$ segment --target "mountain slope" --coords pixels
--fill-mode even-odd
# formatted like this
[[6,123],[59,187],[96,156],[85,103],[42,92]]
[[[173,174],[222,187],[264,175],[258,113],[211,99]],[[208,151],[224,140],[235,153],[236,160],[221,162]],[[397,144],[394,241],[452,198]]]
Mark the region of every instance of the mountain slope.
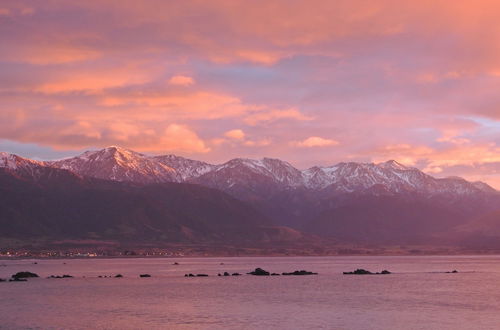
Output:
[[79,156],[54,162],[47,162],[46,165],[52,167],[69,170],[80,175],[84,176],[116,181],[124,181],[147,184],[152,183],[175,182],[180,182],[181,179],[175,170],[168,166],[156,161],[145,155],[129,150],[117,147],[109,147],[98,151],[88,151]]
[[191,160],[186,158],[174,155],[166,155],[162,156],[156,156],[149,159],[156,161],[170,168],[175,170],[180,180],[185,181],[198,177],[202,175],[215,169],[216,166],[203,162],[195,160]]
[[331,208],[325,208],[316,216],[303,225],[305,231],[321,235],[334,237],[340,241],[353,243],[390,244],[443,244],[443,239],[447,240],[448,232],[452,228],[467,221],[468,216],[458,210],[419,196],[370,195],[366,194],[360,195],[345,196],[343,202]]
[[[117,147],[111,147],[101,150],[87,152],[79,156],[54,162],[39,162],[4,153],[0,154],[0,166],[21,179],[32,179],[37,186],[52,187],[54,182],[69,181],[66,185],[71,193],[73,181],[92,189],[102,189],[102,184],[128,204],[135,203],[128,194],[132,193],[141,201],[135,210],[130,204],[119,216],[96,201],[91,205],[100,205],[98,211],[112,219],[122,217],[131,222],[138,218],[143,224],[156,223],[151,228],[161,227],[156,219],[176,218],[178,238],[192,236],[202,240],[204,231],[212,239],[229,236],[218,236],[201,222],[196,222],[195,228],[187,231],[180,229],[182,225],[205,214],[216,214],[217,207],[232,213],[214,215],[211,221],[217,227],[217,217],[226,219],[231,214],[244,223],[253,219],[265,218],[279,226],[286,226],[343,242],[391,244],[405,241],[425,244],[452,240],[455,229],[500,208],[500,193],[484,183],[467,181],[459,177],[435,178],[417,169],[391,161],[377,164],[348,162],[326,167],[317,166],[301,171],[284,161],[268,158],[257,160],[238,158],[216,165],[172,155],[150,156]],[[208,205],[198,206],[196,194],[177,199],[174,191],[186,189],[173,183],[185,183],[202,196],[210,191],[216,196],[222,195],[232,199],[214,201],[215,210]],[[117,209],[118,204],[105,195],[103,198]],[[177,204],[162,208],[168,200],[178,200]],[[93,197],[67,194],[76,198],[91,199]],[[171,215],[171,208],[176,206],[177,217]],[[152,191],[155,184],[165,188]],[[100,190],[94,193],[99,196],[104,193]],[[121,188],[116,192],[118,182]],[[171,187],[168,193],[164,189]]]
[[[250,206],[219,191],[195,185],[172,183],[166,184],[137,185],[125,183],[82,178],[64,170],[50,169],[59,173],[42,182],[20,176],[14,170],[2,168],[0,172],[0,238],[35,239],[103,239],[127,242],[152,242],[165,243],[180,242],[245,244],[274,240],[273,229],[268,219]],[[286,239],[282,231],[276,230],[276,236]]]

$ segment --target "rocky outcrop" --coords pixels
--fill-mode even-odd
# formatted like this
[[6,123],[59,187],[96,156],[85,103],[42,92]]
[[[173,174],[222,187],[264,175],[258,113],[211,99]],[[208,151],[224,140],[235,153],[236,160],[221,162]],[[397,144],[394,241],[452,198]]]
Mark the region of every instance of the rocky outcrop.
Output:
[[286,276],[291,275],[299,275],[297,276],[304,275],[317,275],[318,273],[308,271],[304,270],[297,270],[293,272],[284,272],[281,274]]
[[356,269],[355,271],[347,272],[343,272],[344,275],[383,275],[390,274],[392,273],[387,270],[382,270],[384,271],[374,273],[364,269]]
[[60,279],[63,278],[73,278],[73,276],[65,274],[64,275],[60,276],[62,275],[52,275],[47,278],[50,278]]
[[37,274],[31,272],[25,271],[23,272],[19,272],[11,276],[11,278],[15,280],[18,279],[32,278],[39,277]]
[[270,274],[269,272],[264,270],[261,268],[257,268],[253,271],[248,273],[247,274],[259,276],[269,276]]

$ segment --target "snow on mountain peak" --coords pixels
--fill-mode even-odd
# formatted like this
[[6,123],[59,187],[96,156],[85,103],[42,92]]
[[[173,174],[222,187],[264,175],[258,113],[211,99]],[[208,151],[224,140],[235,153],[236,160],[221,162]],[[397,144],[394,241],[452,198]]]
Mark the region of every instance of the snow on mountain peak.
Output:
[[208,172],[213,170],[216,166],[211,164],[174,155],[165,155],[161,156],[156,156],[149,158],[167,166],[175,170],[177,174],[183,182],[200,176]]
[[377,166],[381,167],[381,168],[397,170],[405,171],[406,170],[410,170],[413,168],[410,168],[394,160],[388,160],[388,161],[377,164]]
[[471,183],[461,178],[437,179],[415,168],[405,166],[393,160],[376,164],[370,163],[343,162],[332,166],[315,166],[305,170],[298,170],[289,163],[278,159],[268,158],[257,160],[245,158],[236,158],[219,165],[215,165],[174,155],[151,156],[115,146],[111,146],[100,150],[87,151],[78,156],[51,162],[37,162],[6,153],[0,153],[0,167],[16,169],[20,166],[40,165],[69,170],[79,175],[118,181],[129,181],[139,183],[192,182],[224,188],[232,187],[236,182],[243,187],[255,185],[257,180],[276,184],[279,188],[306,188],[314,190],[329,189],[340,192],[368,191],[376,187],[384,187],[381,191],[396,193],[407,192],[419,192],[431,195],[441,193],[469,194],[479,192],[496,192],[493,188],[482,182]]
[[42,162],[37,161],[21,157],[17,155],[8,153],[6,152],[0,152],[0,168],[6,168],[10,169],[15,170],[19,168],[24,168],[32,166],[39,166],[43,164]]
[[132,181],[142,183],[176,182],[180,180],[174,169],[152,159],[148,156],[134,151],[122,148],[112,146],[96,151],[88,151],[76,157],[64,159],[59,161],[51,162],[51,166],[69,170],[81,175],[118,181]]

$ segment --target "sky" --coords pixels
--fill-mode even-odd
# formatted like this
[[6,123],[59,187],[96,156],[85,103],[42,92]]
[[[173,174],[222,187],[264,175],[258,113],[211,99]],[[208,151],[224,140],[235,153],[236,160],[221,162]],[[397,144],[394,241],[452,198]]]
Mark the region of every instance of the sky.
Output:
[[0,150],[38,159],[56,159],[78,154],[84,150],[116,145],[151,154],[174,154],[216,163],[239,157],[257,158],[270,157],[286,160],[298,168],[333,164],[343,161],[378,162],[393,159],[438,177],[461,176],[471,181],[482,180],[500,189],[500,12],[500,2],[483,0],[465,1],[314,0],[254,1],[226,0],[198,1],[126,0],[46,1],[2,0],[0,4]]

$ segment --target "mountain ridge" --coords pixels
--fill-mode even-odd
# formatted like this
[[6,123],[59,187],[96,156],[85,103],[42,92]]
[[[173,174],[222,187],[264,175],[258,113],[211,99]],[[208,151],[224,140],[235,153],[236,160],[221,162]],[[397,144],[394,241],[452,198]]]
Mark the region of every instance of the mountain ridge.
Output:
[[54,161],[36,161],[11,154],[0,153],[0,167],[10,167],[23,162],[69,170],[79,175],[119,181],[128,181],[140,183],[187,182],[203,184],[203,176],[208,180],[219,180],[218,185],[229,188],[236,184],[234,177],[243,172],[263,176],[284,188],[304,188],[320,190],[335,184],[338,191],[347,192],[368,189],[379,184],[386,186],[392,193],[401,193],[407,191],[420,191],[430,194],[447,192],[464,193],[484,192],[493,193],[498,191],[486,183],[478,181],[472,183],[460,177],[435,178],[416,168],[403,165],[394,160],[378,163],[341,162],[330,166],[314,166],[304,170],[300,170],[283,160],[265,157],[259,160],[243,158],[235,158],[221,164],[211,164],[174,155],[148,155],[123,148],[113,146],[95,151],[87,151],[77,156]]
[[[138,198],[149,191],[141,205],[151,205],[152,210],[165,210],[161,205],[165,202],[155,197],[152,191],[160,191],[165,198],[173,198],[175,189],[192,185],[230,196],[234,201],[226,197],[205,205],[203,209],[221,208],[229,212],[223,214],[241,215],[242,219],[265,218],[271,222],[267,225],[294,229],[303,234],[350,244],[403,244],[408,241],[417,244],[435,244],[459,242],[467,240],[457,228],[467,228],[469,222],[500,210],[500,193],[484,182],[471,182],[459,177],[435,178],[413,167],[407,167],[393,160],[376,164],[370,163],[342,162],[331,166],[315,166],[301,171],[283,160],[268,158],[257,160],[245,158],[236,158],[221,164],[211,164],[174,155],[148,155],[117,147],[110,147],[101,150],[87,151],[78,156],[56,161],[36,161],[5,153],[0,153],[0,168],[17,177],[32,181],[42,186],[46,183],[58,189],[79,180],[94,189],[94,183],[99,187],[106,183],[108,191],[113,192],[116,183],[130,184],[134,193],[143,188]],[[194,193],[189,197],[190,203],[179,200],[181,207],[174,212],[180,217],[176,223],[177,228],[184,226],[181,222],[203,219],[203,213],[192,213],[199,198],[206,199],[206,190],[193,188]],[[133,210],[138,217],[138,221],[146,221],[143,225],[148,226],[144,212],[149,212],[138,208]],[[100,201],[95,201],[95,205],[109,213],[112,220],[118,216],[114,211],[103,206]],[[170,189],[168,194],[160,188],[150,190],[146,187],[166,185]],[[135,226],[140,226],[127,214],[123,214]],[[253,229],[256,237],[263,234],[262,230]],[[233,208],[230,204],[240,205],[241,212]],[[182,214],[196,214],[192,220]],[[113,198],[104,194],[105,198],[116,203]],[[126,199],[132,204],[133,198],[127,195]],[[146,234],[146,229],[136,229]],[[17,190],[14,183],[11,188]]]

